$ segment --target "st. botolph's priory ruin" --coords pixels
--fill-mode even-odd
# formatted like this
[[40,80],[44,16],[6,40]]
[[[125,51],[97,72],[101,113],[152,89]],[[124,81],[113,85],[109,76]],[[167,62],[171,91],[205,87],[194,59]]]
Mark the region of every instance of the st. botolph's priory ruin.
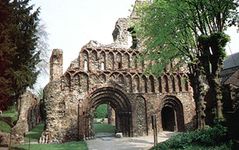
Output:
[[107,45],[103,45],[95,41],[91,41],[80,49],[79,55],[70,65],[67,70],[63,73],[63,52],[59,49],[53,49],[50,61],[50,81],[44,89],[44,99],[46,115],[46,124],[45,129],[40,140],[41,143],[59,143],[72,140],[88,139],[94,136],[94,131],[92,127],[94,110],[101,104],[107,104],[115,111],[115,120],[116,132],[121,132],[125,136],[143,136],[152,134],[151,115],[155,114],[157,118],[157,127],[159,131],[184,131],[195,127],[195,103],[193,99],[193,94],[188,79],[186,69],[180,68],[170,72],[171,68],[174,64],[173,62],[166,67],[164,73],[159,77],[144,74],[145,68],[152,62],[139,61],[136,57],[141,55],[142,49],[138,43],[136,37],[132,37],[132,47],[127,46],[128,42],[129,34],[132,29],[129,25],[129,20],[137,18],[134,11],[133,11],[129,18],[120,18],[116,23],[113,34],[114,43]]

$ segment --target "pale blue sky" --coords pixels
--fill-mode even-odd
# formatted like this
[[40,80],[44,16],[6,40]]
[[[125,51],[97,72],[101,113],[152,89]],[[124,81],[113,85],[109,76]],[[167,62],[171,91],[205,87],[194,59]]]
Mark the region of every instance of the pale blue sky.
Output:
[[42,20],[46,26],[46,30],[49,35],[49,49],[58,48],[63,49],[64,61],[64,70],[69,66],[70,62],[76,58],[82,46],[89,42],[91,40],[96,40],[101,43],[108,44],[113,42],[112,37],[112,32],[114,28],[115,23],[119,17],[126,17],[130,15],[129,9],[132,9],[131,5],[134,4],[134,0],[33,0],[32,3],[34,3],[37,7],[41,7],[41,11],[40,16]]
[[[35,6],[41,8],[40,18],[45,25],[49,40],[48,42],[50,51],[55,48],[59,48],[63,50],[63,64],[64,70],[66,70],[72,60],[73,60],[77,57],[82,46],[89,42],[91,40],[95,40],[103,44],[108,44],[113,42],[112,37],[112,32],[114,28],[115,23],[119,17],[126,17],[130,15],[130,11],[135,0],[32,0],[31,3],[35,4]],[[229,54],[239,52],[239,46],[238,42],[239,36],[236,32],[236,28],[230,29],[227,33],[231,35],[230,50],[227,46],[227,53]],[[43,87],[49,80],[44,77],[43,81],[40,81],[40,83]]]

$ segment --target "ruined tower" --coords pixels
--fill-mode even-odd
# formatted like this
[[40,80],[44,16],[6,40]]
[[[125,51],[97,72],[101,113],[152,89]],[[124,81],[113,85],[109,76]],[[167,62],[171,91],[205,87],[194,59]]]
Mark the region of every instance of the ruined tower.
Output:
[[52,54],[50,60],[50,81],[56,80],[61,78],[60,77],[63,75],[63,53],[61,49],[53,49]]

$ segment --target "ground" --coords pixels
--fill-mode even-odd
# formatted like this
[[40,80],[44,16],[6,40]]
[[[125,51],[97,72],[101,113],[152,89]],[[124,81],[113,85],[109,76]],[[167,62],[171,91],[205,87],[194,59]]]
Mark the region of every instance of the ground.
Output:
[[[99,133],[101,134],[96,134],[96,138],[95,139],[86,141],[88,146],[88,149],[91,150],[146,150],[152,147],[154,144],[153,136],[135,137],[116,138],[114,136],[110,136],[110,133],[106,134]],[[159,135],[158,142],[161,142],[166,140],[174,133],[172,132],[160,132]]]

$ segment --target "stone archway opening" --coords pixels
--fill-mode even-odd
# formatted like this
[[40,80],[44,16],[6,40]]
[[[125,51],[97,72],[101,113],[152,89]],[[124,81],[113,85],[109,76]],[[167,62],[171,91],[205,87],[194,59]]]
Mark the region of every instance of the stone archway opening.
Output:
[[101,103],[103,104],[100,104],[94,108],[92,109],[93,113],[93,118],[92,129],[95,136],[96,137],[113,136],[114,136],[115,132],[116,132],[115,127],[115,117],[113,115],[115,111],[114,112],[114,108],[112,108],[110,104],[105,103]]
[[125,93],[118,89],[110,87],[103,87],[105,88],[100,88],[95,90],[95,91],[90,94],[89,99],[88,113],[92,115],[88,115],[87,123],[89,128],[87,129],[90,130],[85,132],[93,132],[88,134],[91,136],[94,134],[93,127],[93,115],[94,111],[99,105],[103,104],[107,104],[114,110],[115,114],[115,133],[122,133],[124,137],[128,137],[132,136],[132,120],[131,105],[129,100]]
[[185,127],[184,120],[183,108],[182,104],[177,98],[173,97],[168,97],[164,100],[163,105],[161,111],[161,117],[162,127],[163,131],[184,131]]
[[176,126],[175,113],[173,109],[173,108],[167,106],[163,108],[162,111],[162,127],[164,131],[175,131]]

